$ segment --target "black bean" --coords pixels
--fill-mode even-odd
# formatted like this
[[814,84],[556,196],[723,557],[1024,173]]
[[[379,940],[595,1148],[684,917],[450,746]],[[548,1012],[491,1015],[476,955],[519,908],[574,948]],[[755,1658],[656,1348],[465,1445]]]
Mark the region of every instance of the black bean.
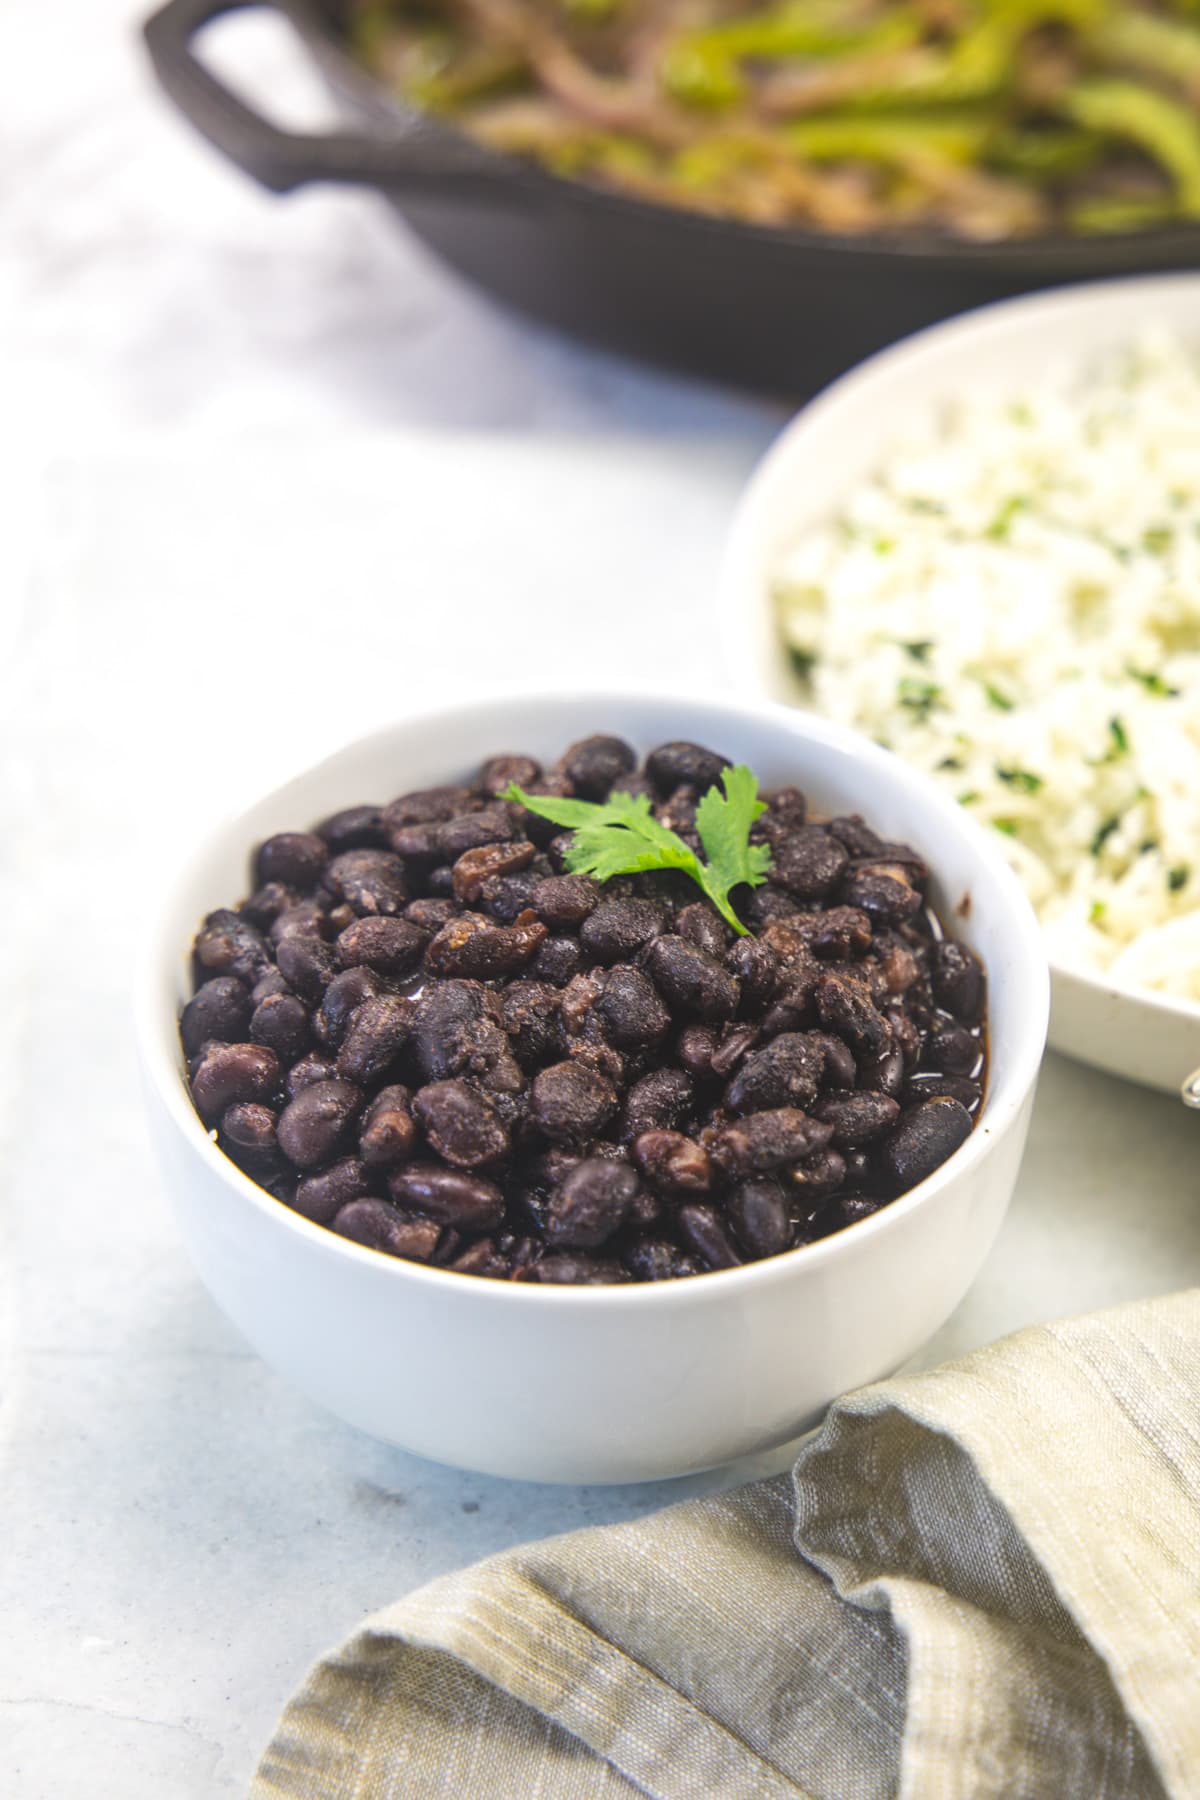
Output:
[[284,1062],[291,1063],[301,1056],[309,1042],[310,1018],[308,1010],[296,996],[289,993],[274,993],[262,998],[250,1018],[248,1034],[251,1041],[269,1046]]
[[886,1014],[891,1041],[903,1054],[906,1069],[911,1069],[917,1062],[923,1039],[920,1030],[914,1020],[899,1008],[891,1007]]
[[843,1178],[844,1190],[847,1194],[856,1195],[872,1194],[878,1188],[879,1183],[870,1150],[856,1149],[845,1152]]
[[888,1024],[875,1006],[865,984],[847,977],[830,973],[820,979],[816,992],[818,1014],[822,1025],[826,1030],[847,1040],[856,1052],[876,1054],[887,1047],[892,1039]]
[[759,931],[771,923],[796,916],[800,904],[780,888],[765,885],[753,889],[739,908],[740,916],[755,931]]
[[306,892],[316,886],[329,859],[329,849],[322,837],[312,833],[286,831],[273,835],[260,845],[255,857],[255,878],[259,883],[278,882]]
[[857,1065],[855,1057],[843,1039],[830,1033],[818,1031],[812,1031],[806,1034],[809,1040],[821,1053],[823,1058],[822,1083],[825,1087],[852,1088],[857,1084]]
[[807,1034],[783,1033],[747,1056],[725,1091],[724,1104],[734,1113],[742,1114],[782,1107],[808,1108],[817,1097],[825,1060],[822,1050]]
[[414,1096],[413,1110],[431,1146],[443,1160],[459,1168],[474,1169],[496,1162],[510,1149],[509,1133],[489,1101],[461,1079],[426,1085]]
[[647,756],[645,766],[647,775],[661,795],[667,796],[685,784],[692,786],[701,794],[718,782],[723,770],[730,765],[730,759],[706,748],[687,741],[670,741],[655,748]]
[[713,1180],[713,1168],[707,1152],[693,1139],[672,1130],[650,1130],[642,1133],[633,1141],[632,1150],[634,1159],[646,1179],[653,1187],[670,1194],[703,1194],[710,1190]]
[[856,815],[834,817],[829,823],[827,829],[848,851],[853,858],[877,858],[885,848],[884,841],[866,825],[860,816]]
[[486,1237],[472,1241],[448,1266],[460,1273],[480,1277],[505,1278],[510,1272],[510,1261],[499,1252],[493,1239]]
[[340,1209],[333,1221],[333,1230],[352,1241],[400,1259],[427,1262],[433,1257],[442,1228],[432,1219],[409,1217],[384,1201],[376,1198],[354,1199]]
[[768,1005],[779,992],[783,983],[783,973],[779,960],[770,946],[757,936],[740,937],[724,954],[725,966],[740,984],[742,1011],[757,1011]]
[[816,916],[820,923],[809,941],[813,955],[823,960],[846,960],[862,954],[869,949],[872,939],[871,923],[867,913],[856,906],[839,906],[829,908]]
[[343,1079],[335,1079],[306,1086],[285,1107],[279,1118],[277,1133],[280,1148],[292,1164],[304,1170],[329,1160],[340,1146],[362,1105],[363,1095],[360,1087]]
[[214,1042],[204,1045],[191,1075],[190,1091],[200,1117],[212,1125],[236,1101],[269,1102],[278,1092],[282,1080],[279,1059],[271,1049],[254,1043],[229,1044]]
[[711,1062],[719,1043],[719,1034],[713,1026],[689,1023],[680,1033],[676,1045],[676,1058],[683,1068],[698,1079],[707,1079],[712,1073]]
[[316,1083],[335,1079],[337,1073],[334,1064],[320,1053],[313,1051],[304,1056],[292,1066],[286,1077],[285,1090],[288,1100],[294,1099],[303,1089]]
[[686,1124],[694,1105],[694,1090],[692,1082],[681,1069],[661,1068],[649,1072],[632,1086],[626,1096],[619,1123],[619,1138],[628,1144],[648,1130],[675,1130]]
[[538,884],[538,877],[531,868],[505,876],[490,876],[481,883],[477,904],[490,918],[503,925],[516,924],[523,913],[529,915],[531,895]]
[[[898,1045],[894,1044],[874,1055],[861,1058],[858,1066],[857,1087],[897,1099],[904,1085],[905,1073],[904,1055]],[[851,1085],[839,1082],[830,1085],[841,1086]]]
[[535,856],[535,845],[527,839],[485,844],[465,850],[453,864],[452,880],[454,896],[469,905],[478,901],[486,883],[496,877],[510,874],[525,868]]
[[550,1285],[607,1285],[620,1283],[628,1278],[624,1267],[614,1259],[598,1257],[584,1253],[561,1253],[543,1256],[535,1263],[527,1265],[523,1278]]
[[671,1022],[670,1014],[649,978],[633,965],[619,964],[608,970],[595,1005],[595,1011],[601,1022],[607,1040],[619,1049],[630,1049],[657,1044],[665,1037]]
[[800,1161],[826,1146],[834,1135],[831,1126],[796,1108],[780,1108],[755,1113],[713,1131],[708,1147],[713,1160],[732,1179],[772,1170],[786,1164]]
[[723,1027],[717,1044],[711,1056],[710,1067],[712,1076],[722,1080],[729,1076],[760,1039],[762,1033],[757,1025],[734,1022]]
[[542,1070],[534,1079],[530,1091],[530,1120],[551,1143],[582,1144],[595,1135],[612,1116],[617,1107],[617,1096],[611,1084],[600,1075],[575,1060],[560,1062]]
[[271,942],[278,945],[291,936],[322,940],[328,931],[328,914],[318,899],[309,897],[300,900],[281,911],[271,924],[268,934]]
[[237,1101],[227,1108],[221,1119],[220,1130],[222,1139],[236,1150],[254,1157],[270,1155],[276,1148],[276,1114],[274,1110],[258,1102]]
[[447,820],[467,809],[472,803],[471,790],[465,786],[443,785],[409,793],[392,800],[383,810],[383,824],[389,834],[402,827]]
[[327,865],[322,883],[336,902],[345,902],[357,916],[395,915],[400,913],[409,897],[403,863],[392,852],[376,849],[359,849],[341,853]]
[[288,936],[278,943],[276,956],[279,969],[292,988],[304,999],[310,1002],[319,1001],[336,972],[337,967],[333,948],[317,936]]
[[892,873],[903,876],[915,887],[923,889],[929,884],[929,869],[923,858],[910,845],[884,840],[877,853],[865,860],[876,865],[886,865]]
[[387,838],[381,809],[373,805],[356,805],[338,811],[321,822],[316,829],[333,854],[356,848],[386,848]]
[[677,1225],[681,1236],[688,1247],[708,1269],[715,1270],[740,1266],[741,1259],[732,1245],[717,1210],[707,1202],[686,1202],[677,1213]]
[[587,954],[595,961],[608,964],[629,961],[641,947],[659,935],[664,930],[663,913],[659,906],[648,900],[632,898],[608,898],[602,900],[584,921],[580,930],[580,941]]
[[979,1060],[981,1052],[978,1040],[962,1026],[954,1023],[944,1023],[938,1025],[925,1042],[922,1054],[922,1065],[948,1074],[970,1076]]
[[622,739],[610,736],[595,735],[579,741],[568,749],[561,760],[562,769],[577,794],[582,798],[595,801],[603,800],[635,768],[637,759],[632,747]]
[[775,956],[780,966],[782,995],[813,992],[822,974],[822,967],[813,957],[811,949],[811,915],[796,913],[785,919],[772,920],[762,930],[762,940]]
[[242,902],[238,910],[240,915],[248,919],[261,932],[266,932],[279,916],[285,911],[299,903],[301,896],[292,888],[278,881],[263,883],[247,900]]
[[447,1168],[439,1164],[412,1162],[389,1172],[387,1179],[389,1193],[396,1204],[421,1212],[444,1224],[480,1231],[490,1231],[501,1222],[504,1212],[503,1193],[494,1182],[478,1174]]
[[713,957],[678,936],[664,935],[653,941],[646,954],[645,965],[655,984],[673,1008],[707,1022],[731,1018],[738,1008],[740,988],[736,978]]
[[484,1016],[485,990],[478,982],[453,980],[427,985],[417,999],[412,1028],[413,1050],[420,1073],[425,1080],[438,1080],[457,1074],[465,1064]]
[[478,810],[465,812],[438,824],[435,831],[435,841],[441,860],[452,865],[467,851],[508,841],[515,836],[510,814],[503,803],[494,802]]
[[417,1133],[411,1109],[411,1098],[408,1088],[400,1084],[394,1084],[377,1091],[363,1117],[359,1134],[359,1155],[363,1163],[371,1167],[389,1167],[409,1158],[414,1147]]
[[601,887],[588,876],[567,874],[548,877],[540,881],[530,894],[530,906],[540,919],[553,930],[578,928],[596,907],[601,897]]
[[808,810],[807,799],[803,791],[793,786],[785,786],[762,797],[767,800],[770,817],[792,829],[797,829],[806,823]]
[[823,898],[836,887],[849,863],[849,856],[843,845],[822,825],[804,826],[784,838],[776,848],[774,860],[768,874],[768,881],[798,899],[811,900]]
[[329,1225],[342,1207],[367,1195],[369,1191],[369,1177],[361,1161],[347,1157],[318,1172],[304,1176],[298,1183],[290,1203],[293,1209],[316,1224]]
[[878,1138],[895,1123],[900,1111],[898,1102],[884,1093],[864,1091],[835,1091],[825,1095],[813,1108],[814,1116],[831,1126],[833,1130],[832,1143],[839,1148],[855,1147]]
[[674,928],[677,934],[719,960],[725,955],[730,933],[729,929],[711,906],[704,902],[694,902],[685,906],[675,915]]
[[923,1101],[907,1110],[880,1145],[876,1154],[876,1165],[889,1191],[897,1194],[906,1192],[933,1173],[969,1137],[972,1127],[971,1116],[957,1100],[946,1096]]
[[232,976],[217,976],[203,983],[183,1010],[180,1023],[181,1038],[187,1055],[194,1055],[207,1040],[235,1041],[244,1037],[251,1015],[251,1000],[249,991],[242,981]]
[[781,1170],[778,1177],[786,1191],[800,1210],[805,1210],[817,1201],[837,1192],[846,1178],[849,1158],[830,1147],[818,1151],[801,1162]]
[[404,910],[403,917],[430,935],[434,934],[458,914],[458,906],[452,898],[421,897],[407,904]]
[[528,963],[547,936],[547,929],[539,920],[504,928],[496,925],[482,915],[465,913],[444,926],[430,943],[426,952],[426,967],[432,974],[488,980],[510,976]]
[[897,925],[905,922],[921,909],[921,894],[910,884],[905,870],[898,866],[870,865],[853,870],[842,883],[842,897],[850,906],[860,908],[878,925]]
[[269,961],[266,945],[259,931],[251,924],[230,909],[220,909],[209,914],[195,940],[194,955],[197,966],[207,974],[233,976],[250,986]]
[[257,1007],[269,995],[290,992],[287,982],[277,968],[272,967],[265,970],[259,977],[251,990],[250,997],[253,1006]]
[[851,1225],[871,1216],[880,1209],[881,1202],[877,1199],[864,1196],[840,1196],[833,1200],[818,1214],[811,1227],[811,1241],[842,1231]]
[[623,1264],[636,1281],[653,1281],[676,1279],[701,1272],[702,1264],[668,1241],[650,1238],[640,1238],[623,1252]]
[[982,1098],[982,1089],[979,1082],[955,1075],[936,1072],[932,1073],[917,1073],[908,1080],[904,1090],[906,1104],[933,1097],[949,1097],[955,1099],[972,1112],[978,1108]]
[[607,1159],[594,1158],[581,1161],[564,1179],[551,1196],[546,1214],[544,1231],[547,1242],[555,1248],[593,1249],[608,1241],[624,1222],[639,1188],[638,1176],[629,1165]]
[[579,944],[574,938],[547,938],[539,948],[528,967],[528,973],[533,979],[557,986],[566,986],[584,967],[584,956]]
[[368,1086],[389,1074],[413,1032],[416,1013],[415,1003],[405,997],[383,994],[366,1000],[351,1014],[337,1058],[338,1074],[345,1080]]
[[554,986],[543,982],[520,980],[509,984],[501,994],[503,1026],[511,1041],[515,1058],[523,1069],[532,1071],[560,1052],[559,1013],[560,993]]
[[379,980],[369,968],[358,967],[345,970],[334,977],[326,987],[321,1003],[313,1017],[313,1031],[320,1045],[332,1053],[343,1041],[352,1017],[367,1000],[379,994]]
[[788,1205],[778,1180],[767,1174],[738,1183],[727,1202],[727,1215],[737,1241],[744,1253],[753,1260],[778,1254],[787,1249],[792,1242],[792,1227]]
[[357,919],[339,934],[335,946],[336,961],[343,969],[364,965],[387,977],[397,978],[409,974],[419,961],[429,940],[429,934],[408,917],[372,916]]
[[978,1023],[981,1016],[984,992],[983,971],[977,959],[966,946],[944,938],[934,948],[932,968],[933,991],[938,1004],[970,1026]]
[[480,772],[479,783],[485,794],[492,798],[499,798],[510,785],[514,783],[528,792],[542,775],[541,765],[532,758],[518,754],[493,756],[484,763]]

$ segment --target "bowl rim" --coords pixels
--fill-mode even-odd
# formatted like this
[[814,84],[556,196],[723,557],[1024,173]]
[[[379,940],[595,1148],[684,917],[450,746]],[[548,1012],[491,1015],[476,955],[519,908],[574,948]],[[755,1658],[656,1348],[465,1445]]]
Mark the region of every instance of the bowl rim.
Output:
[[[879,350],[830,382],[789,417],[753,468],[743,488],[726,537],[716,596],[717,624],[727,667],[734,671],[735,692],[768,700],[745,631],[737,631],[734,620],[743,614],[752,568],[759,588],[757,563],[765,526],[776,510],[774,489],[807,437],[821,432],[842,406],[898,370],[917,363],[933,370],[944,351],[987,340],[997,331],[1022,336],[1033,333],[1049,318],[1062,318],[1083,306],[1089,310],[1140,296],[1150,306],[1158,293],[1193,293],[1200,318],[1200,269],[1183,269],[1090,279],[993,301],[924,327]],[[1200,1024],[1200,1001],[1112,978],[1108,973],[1061,960],[1047,948],[1046,955],[1054,980],[1073,981],[1106,996],[1133,1002],[1157,1014]]]
[[[575,688],[562,692],[533,691],[481,701],[418,708],[337,747],[211,824],[192,853],[155,894],[151,929],[137,971],[134,996],[135,1038],[145,1081],[177,1132],[211,1173],[284,1232],[296,1233],[319,1252],[372,1269],[380,1279],[416,1280],[455,1295],[482,1288],[480,1300],[521,1307],[695,1305],[710,1297],[791,1279],[803,1269],[816,1270],[932,1203],[988,1155],[1016,1122],[1040,1071],[1049,1018],[1049,972],[1037,920],[1020,884],[987,833],[926,777],[856,732],[775,702],[738,703],[702,693],[663,695],[645,689]],[[548,701],[573,708],[647,706],[669,719],[673,711],[703,707],[719,732],[721,719],[763,725],[843,754],[864,767],[898,773],[929,812],[931,832],[940,826],[964,842],[1003,897],[1004,932],[1016,964],[1009,979],[1022,982],[1024,1006],[1010,1064],[998,1087],[989,1083],[971,1135],[931,1176],[868,1217],[814,1242],[731,1269],[706,1271],[683,1280],[579,1286],[478,1279],[470,1283],[457,1271],[384,1255],[304,1218],[249,1177],[222,1152],[196,1111],[181,1076],[174,983],[168,972],[184,950],[170,928],[186,896],[218,854],[241,834],[248,855],[252,840],[244,822],[257,809],[301,790],[330,763],[388,745],[398,729],[432,731],[502,711],[531,711]]]

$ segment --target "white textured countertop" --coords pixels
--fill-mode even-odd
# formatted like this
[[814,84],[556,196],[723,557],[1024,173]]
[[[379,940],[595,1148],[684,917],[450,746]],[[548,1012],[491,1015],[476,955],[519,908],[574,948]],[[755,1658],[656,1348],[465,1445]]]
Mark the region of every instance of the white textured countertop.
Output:
[[[323,193],[269,203],[192,141],[150,94],[122,3],[80,0],[0,18],[0,378],[5,516],[0,553],[0,904],[0,1792],[25,1800],[198,1800],[241,1793],[276,1713],[312,1658],[374,1608],[436,1573],[526,1537],[632,1514],[727,1476],[651,1490],[561,1490],[508,1485],[443,1470],[357,1437],[294,1394],[247,1352],[201,1291],[174,1239],[144,1137],[128,1023],[129,989],[147,898],[197,824],[400,705],[413,689],[459,693],[560,679],[565,657],[680,688],[715,678],[704,622],[729,505],[776,419],[770,409],[573,350],[496,315],[434,267],[368,200]],[[1050,1059],[1019,1192],[999,1245],[971,1296],[928,1352],[935,1359],[1029,1321],[1200,1280],[1195,1121],[1172,1103]],[[244,53],[272,78],[292,61],[254,20]]]

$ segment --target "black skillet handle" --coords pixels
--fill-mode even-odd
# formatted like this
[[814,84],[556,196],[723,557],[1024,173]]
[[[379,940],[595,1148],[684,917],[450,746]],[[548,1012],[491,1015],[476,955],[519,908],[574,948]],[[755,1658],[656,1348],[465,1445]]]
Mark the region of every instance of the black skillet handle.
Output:
[[345,132],[311,134],[288,131],[269,122],[229,90],[196,55],[194,42],[199,33],[222,16],[264,4],[287,15],[286,6],[276,6],[273,0],[169,0],[142,28],[149,56],[160,85],[200,134],[248,174],[272,192],[283,193],[315,180],[386,186],[398,189],[490,194],[505,187],[503,165],[462,138],[430,122],[415,121],[405,134],[375,136]]

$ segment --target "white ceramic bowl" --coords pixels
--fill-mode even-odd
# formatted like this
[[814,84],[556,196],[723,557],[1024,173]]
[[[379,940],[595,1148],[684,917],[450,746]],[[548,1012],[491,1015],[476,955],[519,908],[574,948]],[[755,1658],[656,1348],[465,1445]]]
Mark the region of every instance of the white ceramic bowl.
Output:
[[[1083,358],[1125,341],[1149,323],[1160,322],[1193,339],[1200,338],[1200,275],[1187,273],[1094,283],[991,305],[920,333],[875,356],[825,390],[786,427],[749,482],[732,528],[720,591],[718,622],[734,692],[796,704],[801,694],[776,627],[769,582],[781,554],[805,527],[828,516],[848,490],[872,470],[891,441],[973,383],[1034,385],[1047,364],[1063,358]],[[1119,1076],[1173,1092],[1200,1062],[1200,1005],[1130,988],[1052,963],[1051,1046]]]
[[[519,699],[413,718],[352,745],[249,808],[208,840],[160,913],[137,1001],[138,1034],[155,1141],[178,1222],[203,1283],[261,1356],[305,1392],[359,1429],[437,1460],[499,1475],[554,1481],[625,1481],[677,1475],[788,1441],[838,1393],[896,1369],[941,1325],[965,1292],[993,1242],[1017,1176],[1045,1033],[1049,984],[1035,919],[1016,882],[984,833],[933,786],[860,738],[784,708],[732,706],[621,694]],[[249,849],[275,830],[304,826],[343,806],[461,777],[498,749],[520,749],[549,760],[591,728],[620,732],[643,751],[668,738],[697,739],[753,766],[764,785],[800,783],[823,809],[860,810],[884,833],[912,841],[936,871],[934,897],[985,961],[990,985],[991,1077],[982,1115],[969,1141],[922,1186],[840,1235],[752,1266],[661,1284],[564,1290],[474,1278],[384,1257],[311,1224],[244,1177],[207,1136],[186,1093],[176,1017],[188,990],[189,945],[201,916],[245,892]]]

